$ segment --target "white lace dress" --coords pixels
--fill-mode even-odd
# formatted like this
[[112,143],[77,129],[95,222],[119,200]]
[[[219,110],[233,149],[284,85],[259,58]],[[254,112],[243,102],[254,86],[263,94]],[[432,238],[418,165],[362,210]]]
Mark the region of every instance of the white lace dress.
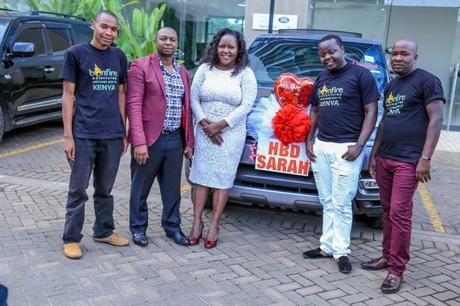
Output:
[[[193,183],[213,188],[227,189],[232,187],[246,138],[246,118],[255,100],[257,91],[257,84],[253,71],[249,68],[245,68],[237,76],[231,76],[232,70],[220,70],[214,67],[211,70],[209,64],[202,64],[198,69],[194,77],[191,89],[191,105],[195,121],[195,144],[191,170],[189,178]],[[215,122],[224,119],[229,125],[222,131],[223,144],[219,146],[213,143],[206,135],[198,123],[205,118]]]

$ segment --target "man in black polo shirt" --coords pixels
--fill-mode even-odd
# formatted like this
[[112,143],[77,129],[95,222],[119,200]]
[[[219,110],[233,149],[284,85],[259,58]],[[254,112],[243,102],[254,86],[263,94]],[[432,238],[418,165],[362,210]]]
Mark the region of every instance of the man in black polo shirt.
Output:
[[[364,156],[363,149],[374,127],[377,114],[377,102],[380,97],[375,80],[368,69],[351,63],[347,63],[341,38],[335,35],[328,35],[320,40],[319,45],[320,61],[327,69],[319,74],[310,97],[311,105],[311,121],[312,127],[306,140],[308,158],[311,162],[320,200],[323,207],[323,233],[320,240],[320,247],[303,253],[304,258],[312,259],[333,257],[338,261],[339,272],[350,274],[352,267],[348,259],[352,221],[352,200],[356,194],[358,181]],[[317,140],[313,143],[317,127],[318,133]]]
[[403,273],[409,260],[409,249],[411,237],[413,197],[419,181],[424,183],[431,179],[431,159],[440,135],[442,124],[443,104],[445,100],[440,80],[435,76],[424,70],[416,68],[417,50],[417,43],[410,39],[402,39],[395,42],[390,59],[393,71],[397,74],[397,78],[391,81],[385,89],[384,106],[385,111],[381,121],[371,155],[370,168],[371,175],[376,178],[379,187],[383,211],[383,256],[361,264],[363,268],[369,270],[378,270],[388,268],[388,274],[381,287],[382,293],[393,293],[399,290],[402,280]]

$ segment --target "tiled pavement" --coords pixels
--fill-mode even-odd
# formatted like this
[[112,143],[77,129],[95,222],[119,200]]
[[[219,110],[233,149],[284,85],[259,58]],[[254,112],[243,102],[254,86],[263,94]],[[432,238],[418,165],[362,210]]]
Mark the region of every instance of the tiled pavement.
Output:
[[[444,221],[453,227],[447,234],[435,233],[427,226],[415,226],[412,244],[412,257],[401,292],[394,295],[381,295],[379,288],[385,273],[364,271],[359,268],[359,262],[379,254],[381,233],[355,224],[352,236],[352,261],[355,267],[350,275],[339,274],[334,260],[304,260],[300,254],[305,250],[317,246],[320,230],[320,217],[308,214],[233,206],[227,207],[221,230],[221,241],[216,249],[206,250],[202,246],[188,247],[177,246],[162,234],[159,225],[161,206],[157,187],[152,190],[149,205],[150,210],[149,247],[141,248],[133,245],[123,248],[117,248],[93,242],[91,238],[92,204],[88,202],[83,242],[84,257],[80,260],[69,260],[63,256],[60,236],[62,231],[68,172],[60,144],[10,157],[0,159],[0,282],[8,286],[10,291],[9,305],[285,305],[460,305],[460,240],[458,235],[458,208],[446,208],[447,212],[439,211]],[[446,167],[451,175],[436,172],[432,183],[427,187],[434,200],[445,198],[458,203],[458,193],[449,182],[454,176],[452,169],[458,168],[459,154],[438,152],[439,156],[448,161]],[[129,176],[127,170],[128,157],[124,157],[115,192],[116,201],[115,212],[117,232],[128,237],[128,201]],[[187,233],[192,219],[190,195],[186,193],[182,205],[183,228]],[[426,218],[421,209],[415,217]],[[445,190],[438,191],[434,186],[446,186]],[[52,128],[49,139],[55,136]]]

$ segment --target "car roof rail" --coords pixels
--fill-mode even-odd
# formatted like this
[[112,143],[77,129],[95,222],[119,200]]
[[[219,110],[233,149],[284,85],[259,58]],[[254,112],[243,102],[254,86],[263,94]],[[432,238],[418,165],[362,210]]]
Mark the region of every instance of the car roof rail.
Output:
[[343,31],[334,30],[316,29],[280,29],[279,32],[281,34],[313,34],[322,35],[320,34],[329,35],[333,34],[336,35],[349,37],[362,38],[362,33]]
[[17,10],[5,8],[0,8],[0,12],[2,12],[2,16],[10,16],[15,15],[21,13]]
[[9,11],[14,12],[18,12],[20,11],[12,9],[4,8],[0,8],[0,11]]
[[85,22],[87,21],[84,17],[78,16],[62,13],[60,13],[50,12],[46,11],[35,10],[31,12],[31,15],[41,15],[41,14],[58,16],[68,18],[75,18]]

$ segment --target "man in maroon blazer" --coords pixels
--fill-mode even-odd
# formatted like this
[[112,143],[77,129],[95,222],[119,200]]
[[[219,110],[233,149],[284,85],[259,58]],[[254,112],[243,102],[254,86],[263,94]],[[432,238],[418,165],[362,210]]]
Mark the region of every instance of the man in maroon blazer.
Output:
[[154,180],[157,176],[159,183],[163,205],[161,224],[167,236],[174,239],[175,243],[182,245],[188,245],[189,241],[180,228],[181,219],[179,210],[181,197],[180,192],[183,154],[190,158],[193,152],[194,139],[193,134],[189,79],[187,70],[176,62],[174,57],[178,44],[176,30],[165,26],[157,32],[156,40],[157,52],[148,56],[134,60],[128,73],[127,107],[129,123],[129,139],[132,145],[130,205],[130,229],[132,233],[134,243],[145,247],[148,243],[146,233],[148,222],[148,214],[147,199]]

